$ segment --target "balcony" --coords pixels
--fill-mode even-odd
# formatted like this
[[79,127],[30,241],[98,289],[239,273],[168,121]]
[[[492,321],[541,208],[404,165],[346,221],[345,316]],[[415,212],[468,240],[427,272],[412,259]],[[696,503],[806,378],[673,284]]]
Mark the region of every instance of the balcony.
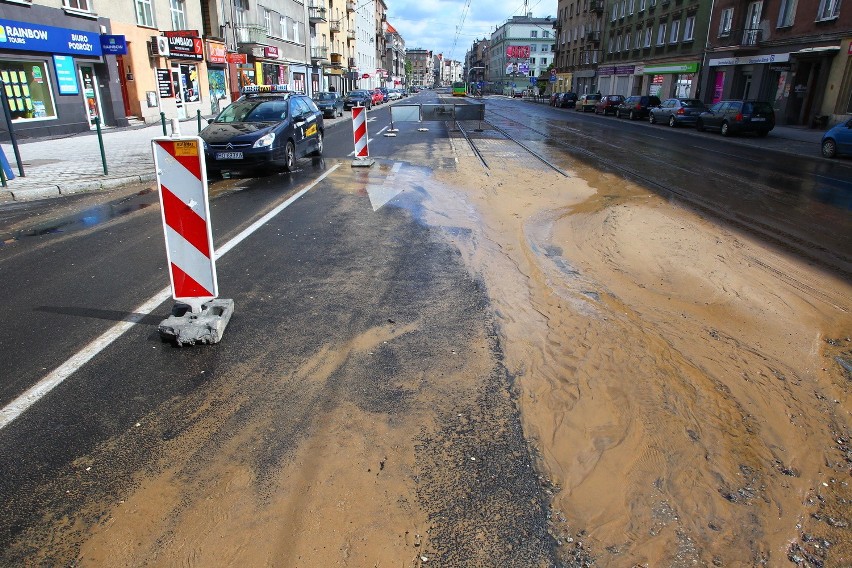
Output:
[[601,32],[597,30],[588,30],[586,33],[586,41],[593,43],[600,43],[601,36]]
[[735,51],[748,51],[757,49],[762,41],[762,30],[758,28],[747,28],[743,29],[731,30],[720,35],[718,41],[719,49],[729,49]]
[[595,66],[601,59],[601,53],[597,50],[587,50],[579,52],[578,67]]
[[330,57],[331,65],[337,67],[342,67],[343,61],[343,54],[331,52]]
[[339,33],[341,30],[341,20],[337,19],[339,20],[332,20],[328,22],[329,26],[329,29],[331,33]]
[[355,41],[356,39],[356,31],[354,30],[347,30],[346,36],[348,41]]
[[309,14],[309,22],[313,24],[325,22],[327,21],[327,10],[324,4],[317,2],[313,2],[308,6]]
[[589,7],[590,11],[600,14],[604,11],[604,0],[592,0]]
[[349,59],[348,57],[348,67],[353,68],[357,67],[356,66],[356,61],[354,57],[350,57]]
[[351,0],[346,1],[346,8],[347,12],[355,12],[356,10],[356,2]]
[[267,29],[263,26],[251,24],[235,25],[236,39],[238,44],[261,44],[266,42],[267,38]]
[[328,60],[328,46],[316,46],[311,48],[311,60],[314,61]]

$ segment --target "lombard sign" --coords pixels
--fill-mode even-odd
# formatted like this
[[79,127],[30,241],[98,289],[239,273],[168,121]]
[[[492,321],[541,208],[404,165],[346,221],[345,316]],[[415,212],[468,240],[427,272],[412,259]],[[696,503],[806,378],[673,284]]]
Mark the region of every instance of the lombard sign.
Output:
[[167,31],[162,34],[167,38],[170,58],[181,59],[203,60],[203,43],[196,30],[179,30],[177,31]]
[[745,65],[754,64],[767,64],[789,62],[790,53],[782,53],[780,54],[770,54],[750,56],[715,59],[711,59],[708,63],[709,67],[720,66]]
[[31,23],[0,19],[0,49],[6,49],[26,51],[36,51],[60,54],[95,56],[101,56],[103,52],[101,47],[100,34],[96,32],[62,28]]

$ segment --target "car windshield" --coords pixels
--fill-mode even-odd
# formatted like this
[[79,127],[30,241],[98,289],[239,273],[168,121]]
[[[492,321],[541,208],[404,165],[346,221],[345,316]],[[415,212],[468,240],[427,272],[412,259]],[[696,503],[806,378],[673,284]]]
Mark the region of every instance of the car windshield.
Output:
[[314,99],[320,101],[325,101],[334,100],[336,97],[336,93],[326,92],[315,93]]
[[686,107],[690,107],[699,108],[704,106],[703,102],[697,99],[680,99],[682,106]]
[[277,122],[287,118],[288,112],[288,101],[285,99],[248,99],[235,102],[224,110],[214,121],[218,123],[245,122]]

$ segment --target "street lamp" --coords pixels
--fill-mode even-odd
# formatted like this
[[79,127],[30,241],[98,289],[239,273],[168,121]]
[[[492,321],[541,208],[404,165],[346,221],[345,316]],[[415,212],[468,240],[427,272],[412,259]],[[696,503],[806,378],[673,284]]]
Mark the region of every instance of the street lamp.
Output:
[[475,66],[477,67],[473,67],[469,70],[468,77],[468,88],[470,88],[471,78],[472,72],[475,70],[481,69],[485,69],[485,67],[483,66]]

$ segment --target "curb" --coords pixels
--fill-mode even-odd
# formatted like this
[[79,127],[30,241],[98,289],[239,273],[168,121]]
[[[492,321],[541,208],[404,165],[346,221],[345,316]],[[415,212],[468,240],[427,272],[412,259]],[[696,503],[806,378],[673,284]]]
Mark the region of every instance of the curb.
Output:
[[31,201],[70,195],[104,189],[115,189],[129,184],[147,182],[156,180],[156,173],[143,174],[98,180],[72,182],[60,185],[51,184],[46,186],[7,190],[13,201]]

